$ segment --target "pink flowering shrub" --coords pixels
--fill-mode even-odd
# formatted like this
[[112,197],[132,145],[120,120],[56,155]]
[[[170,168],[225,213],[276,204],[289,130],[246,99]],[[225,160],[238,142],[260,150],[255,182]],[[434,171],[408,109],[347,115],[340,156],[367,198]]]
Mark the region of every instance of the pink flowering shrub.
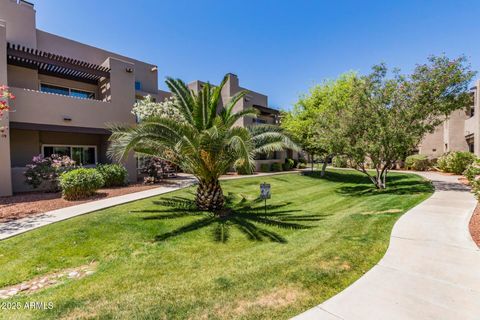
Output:
[[44,157],[40,155],[33,157],[32,163],[27,165],[27,169],[25,173],[26,183],[30,185],[34,188],[37,188],[44,183],[47,191],[56,192],[60,190],[59,185],[59,176],[64,172],[71,170],[75,168],[75,162],[67,156],[63,156],[54,154],[49,157]]
[[[7,86],[3,85],[1,86],[0,87],[0,121],[2,120],[4,113],[8,112],[10,111],[10,107],[8,103],[9,99],[13,100],[16,97],[11,93],[10,93]],[[0,126],[0,133],[2,137],[6,137],[5,133],[7,128],[6,126]]]

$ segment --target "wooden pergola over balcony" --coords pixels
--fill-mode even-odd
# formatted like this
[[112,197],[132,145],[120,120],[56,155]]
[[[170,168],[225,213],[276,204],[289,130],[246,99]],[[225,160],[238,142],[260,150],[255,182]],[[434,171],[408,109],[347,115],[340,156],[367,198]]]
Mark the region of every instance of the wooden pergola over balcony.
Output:
[[35,69],[40,73],[64,78],[74,80],[96,84],[103,78],[110,78],[110,70],[109,68],[70,58],[18,45],[8,43],[7,48],[8,64]]

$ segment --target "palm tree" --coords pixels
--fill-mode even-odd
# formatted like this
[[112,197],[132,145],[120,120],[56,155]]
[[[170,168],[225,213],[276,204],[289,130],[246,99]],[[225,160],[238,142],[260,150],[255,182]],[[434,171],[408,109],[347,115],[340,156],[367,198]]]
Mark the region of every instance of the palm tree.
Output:
[[189,89],[185,83],[179,79],[167,78],[166,82],[173,95],[173,108],[177,109],[183,120],[173,119],[168,117],[154,116],[145,119],[135,126],[128,126],[116,125],[111,126],[112,133],[110,140],[109,155],[114,158],[119,159],[125,158],[131,150],[139,154],[153,156],[173,162],[185,172],[194,175],[198,180],[195,202],[199,210],[214,212],[219,215],[229,214],[224,208],[225,199],[218,178],[232,168],[245,170],[250,173],[254,168],[254,158],[256,154],[278,151],[288,148],[297,150],[298,148],[282,131],[281,127],[270,125],[257,125],[247,128],[236,125],[238,121],[246,116],[256,117],[256,110],[252,108],[247,108],[237,112],[233,108],[245,95],[245,91],[239,92],[223,105],[220,104],[221,92],[227,80],[227,75],[219,86],[213,86],[206,83],[198,93]]

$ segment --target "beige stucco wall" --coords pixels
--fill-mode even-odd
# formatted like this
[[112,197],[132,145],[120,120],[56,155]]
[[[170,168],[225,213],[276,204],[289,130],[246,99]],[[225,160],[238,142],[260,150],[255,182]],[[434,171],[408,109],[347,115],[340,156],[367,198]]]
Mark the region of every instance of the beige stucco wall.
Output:
[[434,132],[425,136],[418,148],[420,154],[426,155],[433,158],[437,158],[444,154],[444,125],[442,124],[436,128]]
[[[477,113],[473,118],[469,118],[464,109],[454,111],[447,120],[437,127],[434,132],[425,136],[419,146],[419,153],[435,158],[437,158],[447,152],[456,151],[469,151],[469,147],[465,136],[473,133],[475,137],[478,135],[478,117]],[[476,147],[479,143],[474,143]]]
[[[4,132],[5,137],[0,134],[0,182],[0,196],[7,196],[12,194],[12,190],[10,182],[11,181],[10,162],[10,156],[9,125],[9,114],[5,112],[0,122],[0,127],[8,127]],[[0,85],[8,83],[7,75],[6,52],[6,36],[7,32],[6,27],[6,23],[0,20]],[[1,6],[0,10],[2,10]]]
[[11,167],[23,167],[27,164],[31,163],[32,157],[41,153],[40,139],[39,135],[39,131],[33,130],[25,130],[11,129],[10,135],[11,155]]
[[32,6],[21,2],[17,4],[17,1],[13,0],[0,0],[0,20],[6,21],[8,26],[6,34],[6,39],[21,45],[32,48],[36,48],[37,41],[36,36],[36,22],[35,11]]
[[455,110],[449,117],[448,121],[445,122],[444,140],[447,145],[447,151],[468,151],[468,145],[465,138],[465,120],[468,118],[464,110]]
[[480,80],[477,80],[475,84],[476,88],[476,90],[474,90],[473,105],[474,109],[473,126],[474,136],[473,134],[474,140],[474,154],[480,157],[480,96],[479,92],[480,88]]
[[29,89],[34,90],[38,90],[39,85],[38,76],[38,72],[37,70],[21,67],[10,65],[9,64],[7,68],[8,76],[8,85],[11,87],[16,87]]
[[162,102],[166,99],[170,98],[172,96],[171,92],[164,91],[162,90],[158,90],[157,98],[157,102]]

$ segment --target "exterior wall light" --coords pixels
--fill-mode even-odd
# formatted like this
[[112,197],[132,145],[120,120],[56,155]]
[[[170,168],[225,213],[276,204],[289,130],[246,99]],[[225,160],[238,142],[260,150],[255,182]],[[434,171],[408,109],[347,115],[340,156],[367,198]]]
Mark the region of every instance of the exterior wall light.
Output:
[[133,68],[126,68],[126,72],[129,73],[133,73]]
[[158,68],[159,67],[155,66],[151,68],[151,72],[154,72],[158,71]]
[[67,116],[64,116],[63,119],[64,121],[68,121],[68,122],[72,121],[72,118]]

